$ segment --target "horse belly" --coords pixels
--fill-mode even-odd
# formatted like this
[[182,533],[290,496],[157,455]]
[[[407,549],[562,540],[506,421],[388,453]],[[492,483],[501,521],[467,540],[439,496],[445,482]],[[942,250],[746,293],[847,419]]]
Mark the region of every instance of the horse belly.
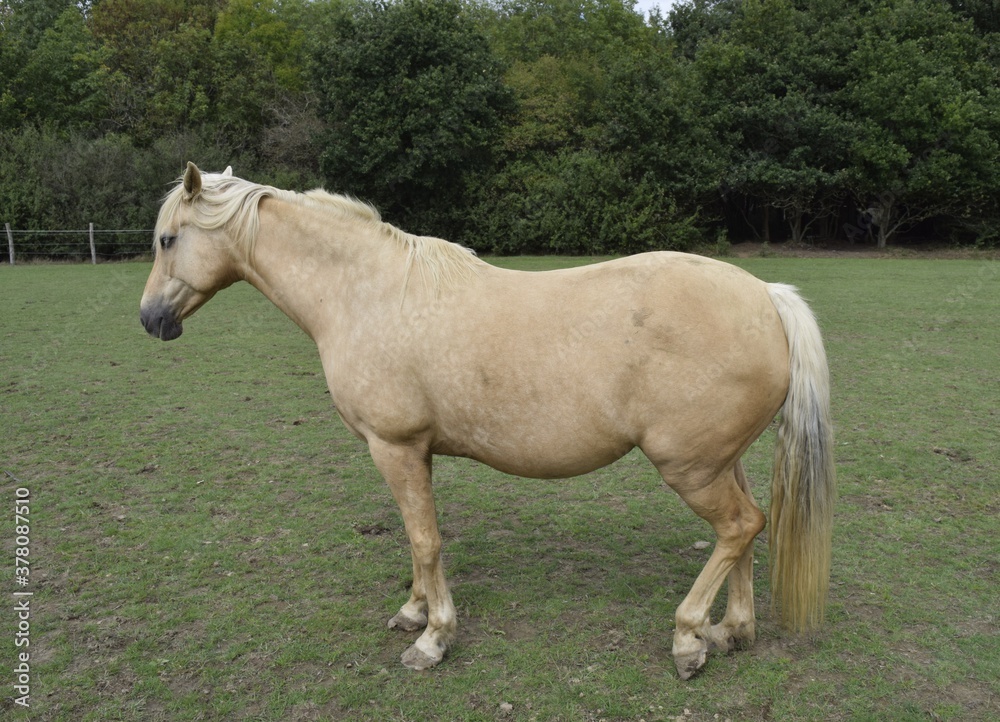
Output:
[[[506,473],[535,478],[564,478],[586,473],[610,464],[635,447],[634,425],[628,420],[633,404],[628,395],[629,384],[618,383],[623,369],[606,369],[607,364],[585,355],[576,356],[575,364],[522,347],[519,352],[521,363],[508,365],[498,363],[495,355],[490,366],[471,363],[452,375],[447,389],[434,394],[436,439],[432,447],[433,452],[474,458]],[[595,365],[604,371],[595,373]]]
[[549,426],[544,428],[530,421],[510,424],[495,424],[488,420],[470,424],[466,433],[456,433],[457,428],[431,445],[434,453],[472,458],[505,473],[530,478],[566,478],[590,472],[612,463],[628,452],[635,445],[626,439],[589,433],[581,434],[575,430]]

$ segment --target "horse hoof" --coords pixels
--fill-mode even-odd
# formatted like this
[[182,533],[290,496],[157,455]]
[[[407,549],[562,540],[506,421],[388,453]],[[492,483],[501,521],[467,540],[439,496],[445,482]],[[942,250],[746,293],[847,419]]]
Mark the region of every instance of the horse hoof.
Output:
[[696,653],[675,657],[675,662],[680,680],[685,681],[689,679],[704,666],[707,658],[707,650],[703,649]]
[[410,618],[401,611],[388,621],[388,627],[391,629],[397,629],[407,632],[413,632],[424,628],[427,624],[427,620],[426,616],[422,615],[417,619]]
[[401,658],[402,664],[407,668],[419,671],[428,669],[437,665],[443,657],[443,655],[435,659],[413,645],[404,652]]

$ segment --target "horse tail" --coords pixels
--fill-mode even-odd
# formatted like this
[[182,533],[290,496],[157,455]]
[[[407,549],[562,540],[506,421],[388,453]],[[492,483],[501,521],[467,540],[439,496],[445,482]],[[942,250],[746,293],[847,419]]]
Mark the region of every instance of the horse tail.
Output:
[[829,585],[835,482],[828,365],[819,328],[813,313],[794,287],[782,284],[768,284],[768,292],[781,320],[789,346],[789,385],[778,428],[773,472],[769,535],[772,601],[786,627],[800,632],[822,624]]

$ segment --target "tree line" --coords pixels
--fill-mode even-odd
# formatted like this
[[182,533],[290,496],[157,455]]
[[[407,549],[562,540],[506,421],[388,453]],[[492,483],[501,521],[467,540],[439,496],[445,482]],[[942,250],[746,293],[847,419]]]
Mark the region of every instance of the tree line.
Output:
[[682,249],[743,239],[807,241],[813,238],[883,245],[913,237],[962,244],[990,244],[997,240],[1000,173],[1000,8],[991,0],[686,0],[665,14],[638,14],[631,0],[0,0],[0,219],[22,228],[76,228],[90,221],[107,228],[151,228],[160,198],[188,159],[209,170],[232,164],[241,177],[301,191],[319,185],[375,203],[386,219],[412,232],[439,235],[490,253],[627,253],[653,249]]

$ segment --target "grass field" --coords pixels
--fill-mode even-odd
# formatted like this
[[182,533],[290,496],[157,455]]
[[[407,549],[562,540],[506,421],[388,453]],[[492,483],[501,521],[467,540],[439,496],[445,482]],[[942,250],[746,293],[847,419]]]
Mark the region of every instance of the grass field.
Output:
[[[758,539],[758,642],[752,650],[713,656],[701,674],[685,684],[677,680],[670,654],[673,612],[711,552],[692,547],[711,531],[661,483],[650,465],[636,453],[600,472],[561,482],[510,478],[469,461],[440,458],[434,463],[446,562],[459,612],[460,637],[442,666],[422,674],[402,669],[397,658],[413,637],[384,625],[405,599],[410,570],[405,534],[391,497],[360,444],[336,419],[313,345],[296,327],[245,284],[224,292],[185,325],[185,336],[169,345],[148,339],[138,321],[138,302],[149,265],[0,267],[0,547],[8,561],[0,588],[0,718],[20,720],[733,720],[994,720],[1000,718],[1000,370],[1000,263],[985,261],[855,260],[753,258],[736,262],[762,278],[798,284],[821,318],[831,363],[840,485],[828,625],[808,639],[781,633],[769,611],[766,544]],[[30,591],[30,711],[15,705],[17,611],[17,591]],[[28,586],[15,586],[15,500],[18,487],[30,491],[30,573]],[[773,436],[768,431],[746,456],[758,499],[767,504]],[[558,266],[568,259],[505,259],[502,265]]]

